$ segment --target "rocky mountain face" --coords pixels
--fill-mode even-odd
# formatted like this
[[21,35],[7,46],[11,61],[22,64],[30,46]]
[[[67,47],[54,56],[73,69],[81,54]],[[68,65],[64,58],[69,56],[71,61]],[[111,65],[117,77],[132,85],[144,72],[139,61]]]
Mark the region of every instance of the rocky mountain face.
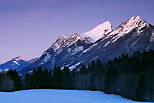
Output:
[[30,71],[33,69],[38,68],[40,66],[44,68],[49,68],[49,69],[53,68],[53,67],[58,65],[62,67],[66,66],[64,65],[72,64],[72,63],[82,52],[83,51],[88,48],[93,44],[91,40],[92,39],[90,39],[86,37],[84,37],[76,33],[74,34],[69,37],[63,35],[59,37],[56,41],[56,42],[53,43],[51,47],[44,52],[41,57],[37,59],[34,63],[30,65],[21,71],[21,72],[25,72]]
[[[76,69],[83,63],[87,64],[88,63],[99,58],[105,63],[109,60],[111,60],[114,58],[122,55],[122,53],[126,53],[130,55],[134,53],[136,50],[143,51],[150,49],[154,49],[154,26],[153,26],[140,18],[139,16],[134,16],[124,22],[116,28],[112,30],[110,22],[106,22],[100,25],[88,32],[83,34],[85,35],[86,34],[87,37],[84,37],[78,34],[74,34],[69,37],[63,35],[58,38],[49,49],[44,52],[40,58],[39,58],[33,63],[25,68],[21,70],[21,74],[32,70],[40,66],[44,68],[46,68],[50,69],[57,65],[62,66],[60,67],[68,66],[71,70]],[[88,37],[97,39],[94,43],[89,39]]]

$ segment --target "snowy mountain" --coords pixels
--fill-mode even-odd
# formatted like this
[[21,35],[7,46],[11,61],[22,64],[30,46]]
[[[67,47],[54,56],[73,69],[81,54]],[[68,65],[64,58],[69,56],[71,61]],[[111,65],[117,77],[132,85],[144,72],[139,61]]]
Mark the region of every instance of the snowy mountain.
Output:
[[102,61],[106,62],[110,59],[111,60],[114,58],[122,55],[122,53],[126,53],[130,55],[134,53],[134,52],[138,50],[141,51],[149,50],[150,48],[153,49],[154,49],[154,26],[153,26],[140,18],[139,16],[136,16],[132,17],[120,25],[105,36],[101,38],[101,39],[97,41],[89,48],[83,51],[82,60],[86,63],[96,59],[99,57]]
[[50,69],[57,65],[61,66],[62,67],[66,65],[72,64],[72,63],[76,58],[77,57],[81,54],[83,50],[87,49],[89,47],[93,44],[89,38],[85,37],[83,37],[83,36],[76,33],[74,34],[69,37],[63,35],[58,38],[51,46],[52,47],[50,47],[44,52],[40,58],[39,58],[33,63],[21,71],[22,72],[31,71],[31,70],[39,67],[40,66],[44,68],[50,68]]
[[6,71],[10,69],[16,69],[18,71],[22,69],[28,65],[29,63],[27,59],[23,57],[19,56],[20,57],[13,58],[12,60],[8,61],[5,63],[0,65],[0,70],[3,70],[1,71],[5,70]]
[[111,23],[108,21],[105,22],[97,26],[91,30],[85,33],[83,33],[83,35],[91,38],[95,41],[96,41],[101,38],[105,35],[109,33],[110,31],[111,33],[112,28]]
[[[50,69],[57,65],[58,65],[62,67],[67,66],[71,69],[78,69],[81,65],[83,63],[87,64],[93,60],[95,60],[99,58],[105,63],[109,60],[111,60],[122,55],[124,53],[128,53],[126,54],[131,55],[138,50],[142,52],[143,51],[151,49],[154,49],[154,26],[153,26],[140,18],[139,16],[135,16],[125,21],[115,29],[111,30],[111,26],[109,22],[106,22],[98,26],[89,32],[85,33],[91,37],[102,37],[94,43],[90,41],[90,39],[86,37],[84,37],[78,34],[74,34],[69,37],[65,36],[61,36],[53,43],[51,47],[44,52],[40,58],[39,58],[33,63],[21,71],[23,73],[30,71],[40,66],[44,68],[46,68]],[[104,32],[104,31],[106,27],[108,31]],[[99,35],[100,33],[99,29],[100,31],[101,29],[102,35]],[[107,27],[103,26],[107,24]],[[95,31],[99,31],[99,32],[95,32]]]
[[133,17],[132,17],[126,21],[121,24],[121,25],[116,28],[110,33],[105,37],[104,36],[103,40],[108,38],[113,37],[112,40],[112,42],[114,42],[118,39],[126,34],[127,34],[133,30],[134,29],[136,29],[138,34],[142,32],[142,30],[140,29],[144,28],[144,27],[149,25],[146,21],[142,20],[139,16],[135,16]]
[[124,53],[128,53],[126,54],[131,55],[138,50],[142,52],[146,50],[153,49],[154,49],[154,26],[153,26],[140,18],[139,16],[135,16],[125,21],[120,25],[116,28],[112,30],[112,31],[105,35],[100,39],[96,41],[93,45],[81,52],[83,53],[77,57],[76,58],[73,63],[68,66],[72,67],[79,63],[83,63],[87,64],[93,60],[95,60],[98,58],[102,60],[105,64],[108,60],[111,60],[122,55]]

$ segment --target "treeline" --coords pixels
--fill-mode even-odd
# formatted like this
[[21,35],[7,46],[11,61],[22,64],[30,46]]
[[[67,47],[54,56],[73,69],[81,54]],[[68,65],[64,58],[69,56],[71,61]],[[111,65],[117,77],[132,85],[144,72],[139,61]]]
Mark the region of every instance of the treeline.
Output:
[[81,68],[77,71],[71,71],[67,66],[62,69],[58,66],[53,69],[49,70],[50,69],[43,69],[40,67],[32,72],[33,73],[28,73],[24,76],[19,76],[17,72],[14,70],[9,70],[8,72],[0,74],[0,90],[3,91],[9,91],[25,89],[76,89],[83,90],[104,91],[105,93],[112,94],[117,94],[125,97],[128,98],[139,101],[154,101],[154,61],[154,50],[149,50],[148,52],[146,51],[142,53],[138,51],[131,56],[126,55],[128,54],[124,54],[120,57],[116,58],[112,61],[108,61],[107,64],[103,65],[99,59],[97,61],[93,61],[86,66],[83,63]]
[[22,89],[21,76],[18,75],[18,71],[17,73],[16,70],[8,70],[10,71],[0,73],[0,91],[7,91],[5,92],[20,90]]

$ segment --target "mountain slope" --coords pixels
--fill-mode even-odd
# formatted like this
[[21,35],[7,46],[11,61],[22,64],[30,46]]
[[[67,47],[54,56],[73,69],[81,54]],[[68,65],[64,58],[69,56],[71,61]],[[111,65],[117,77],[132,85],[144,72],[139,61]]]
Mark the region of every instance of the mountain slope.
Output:
[[89,39],[90,38],[86,38],[76,33],[74,34],[69,37],[64,36],[64,35],[59,37],[56,41],[56,42],[53,43],[50,48],[45,51],[40,58],[39,58],[32,64],[27,67],[20,72],[26,72],[31,70],[34,69],[38,68],[40,66],[44,68],[46,68],[50,69],[57,65],[61,66],[62,67],[66,65],[72,64],[72,63],[76,57],[81,54],[83,50],[87,49],[89,47],[93,44]]

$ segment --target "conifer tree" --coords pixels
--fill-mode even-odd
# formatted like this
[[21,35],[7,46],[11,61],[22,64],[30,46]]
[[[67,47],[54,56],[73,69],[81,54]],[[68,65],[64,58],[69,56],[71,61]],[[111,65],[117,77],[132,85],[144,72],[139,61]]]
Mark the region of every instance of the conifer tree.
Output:
[[60,67],[58,66],[59,67],[54,67],[53,74],[53,88],[60,89],[62,88],[62,72]]
[[2,73],[0,76],[1,77],[0,86],[0,91],[4,91],[8,92],[12,91],[17,90],[15,86],[14,81],[13,81],[11,77],[10,79],[10,76],[6,73]]
[[97,75],[101,75],[103,73],[104,67],[100,60],[101,59],[97,59],[96,64],[96,70],[95,71]]
[[144,92],[145,86],[145,78],[143,74],[140,74],[140,76],[137,84],[136,93],[136,100],[142,100],[143,102],[144,98],[144,95],[143,95],[145,91]]
[[35,88],[33,89],[38,88],[38,86],[37,79],[38,81],[37,77],[37,73],[35,69],[34,68],[32,75],[30,77],[30,88]]
[[36,72],[37,82],[38,86],[37,84],[38,88],[44,88],[44,80],[42,67],[41,66],[39,67],[38,68]]
[[85,74],[87,69],[85,65],[83,63],[82,66],[79,71],[80,74]]
[[24,88],[26,89],[30,89],[31,88],[30,85],[30,74],[28,73],[26,73],[24,80]]
[[65,66],[63,70],[63,78],[62,85],[64,89],[72,89],[73,87],[73,85],[71,73],[69,68]]
[[104,88],[105,86],[104,91],[107,93],[115,93],[117,88],[116,89],[116,84],[118,75],[118,71],[116,69],[112,64],[109,68],[105,82],[104,86],[105,84]]
[[7,73],[14,82],[16,90],[18,90],[22,89],[21,78],[18,74],[19,73],[15,71],[17,70],[9,70]]
[[43,88],[51,88],[51,84],[52,84],[50,72],[49,73],[47,67],[44,71],[42,76]]

